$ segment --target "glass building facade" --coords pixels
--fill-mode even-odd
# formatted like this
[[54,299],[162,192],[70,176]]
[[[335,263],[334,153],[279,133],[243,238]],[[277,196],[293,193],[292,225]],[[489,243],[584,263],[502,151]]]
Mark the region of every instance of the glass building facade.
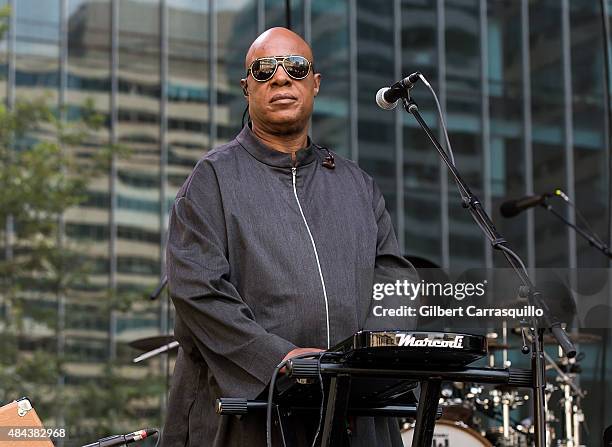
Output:
[[[105,175],[92,179],[84,202],[64,215],[65,236],[81,246],[94,267],[86,285],[65,297],[61,348],[71,355],[62,386],[76,386],[97,380],[99,363],[112,359],[124,365],[122,374],[134,383],[167,367],[161,358],[141,367],[129,366],[134,353],[126,344],[134,339],[167,332],[168,300],[136,300],[128,311],[108,310],[108,290],[145,296],[155,288],[164,271],[164,248],[169,210],[178,189],[202,154],[232,138],[240,130],[245,101],[240,88],[246,50],[259,33],[272,26],[285,26],[289,15],[292,28],[311,44],[322,83],[312,119],[312,139],[355,161],[376,180],[382,190],[404,254],[427,258],[444,267],[505,266],[505,261],[491,249],[465,209],[452,180],[414,118],[401,110],[383,111],[373,102],[377,90],[414,71],[422,71],[438,94],[446,117],[456,164],[497,225],[529,267],[608,267],[607,260],[556,219],[538,208],[505,221],[497,211],[503,200],[561,188],[577,205],[596,232],[608,239],[609,144],[606,127],[604,35],[601,16],[610,17],[608,2],[557,0],[174,0],[2,0],[13,10],[1,48],[2,90],[9,108],[18,97],[32,99],[45,94],[67,120],[78,119],[84,99],[91,98],[105,125],[75,153],[85,159],[107,144],[129,147],[130,157],[114,159]],[[612,366],[600,367],[607,353],[599,345],[587,352],[583,384],[594,396],[586,400],[589,429],[597,437],[612,414],[601,402],[611,401],[612,391],[602,379],[612,374]],[[421,84],[412,91],[427,122],[443,140],[433,101]],[[164,403],[161,397],[141,405],[140,418],[160,423],[158,414]],[[570,221],[576,222],[575,208],[560,208]]]

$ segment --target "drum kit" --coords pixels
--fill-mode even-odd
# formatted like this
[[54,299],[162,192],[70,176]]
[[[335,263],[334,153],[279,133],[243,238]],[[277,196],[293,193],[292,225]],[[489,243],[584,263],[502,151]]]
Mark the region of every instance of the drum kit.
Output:
[[[521,407],[530,400],[530,390],[513,388],[502,386],[485,386],[478,384],[452,382],[443,384],[439,405],[442,409],[442,416],[436,423],[432,447],[459,447],[476,446],[487,447],[500,446],[527,447],[533,445],[533,427],[530,417],[518,420],[511,415],[521,413]],[[546,400],[547,436],[546,443],[547,447],[583,447],[584,441],[581,436],[584,419],[581,403],[586,393],[578,384],[580,372],[579,359],[568,359],[559,353],[559,358],[555,360],[545,352],[547,370],[552,371],[554,375],[547,375]],[[511,367],[509,358],[512,351],[520,348],[508,342],[508,331],[505,326],[499,334],[494,332],[487,334],[489,352],[488,367]],[[406,419],[401,421],[402,429],[402,439],[405,446],[411,446],[413,434],[414,421]],[[592,343],[600,341],[597,337],[590,334],[578,334],[572,338],[578,343]],[[526,345],[525,336],[519,332],[509,332],[512,337],[523,335],[522,350]],[[545,340],[552,344],[554,340]]]

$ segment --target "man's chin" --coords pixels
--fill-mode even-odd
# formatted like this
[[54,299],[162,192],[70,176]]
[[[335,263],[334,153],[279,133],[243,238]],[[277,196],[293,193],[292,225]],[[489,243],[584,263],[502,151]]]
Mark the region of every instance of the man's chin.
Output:
[[274,117],[269,120],[269,126],[276,130],[280,134],[291,134],[300,132],[304,129],[305,125],[308,121],[295,116],[284,116],[279,117]]

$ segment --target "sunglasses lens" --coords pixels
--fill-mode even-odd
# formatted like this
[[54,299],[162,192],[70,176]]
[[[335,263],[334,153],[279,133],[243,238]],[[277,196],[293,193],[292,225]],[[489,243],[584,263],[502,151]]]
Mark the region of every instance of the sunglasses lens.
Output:
[[290,77],[297,79],[303,79],[308,75],[309,71],[309,61],[305,58],[301,56],[289,56],[284,61],[284,67]]
[[263,58],[255,60],[251,68],[252,75],[256,80],[261,81],[265,81],[269,79],[273,76],[276,65],[276,59],[272,58]]

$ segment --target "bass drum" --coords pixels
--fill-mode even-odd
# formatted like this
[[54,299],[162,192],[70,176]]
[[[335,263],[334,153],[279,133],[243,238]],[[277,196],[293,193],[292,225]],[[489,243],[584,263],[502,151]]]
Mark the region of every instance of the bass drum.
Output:
[[[463,422],[444,420],[437,420],[435,427],[433,437],[432,447],[492,447],[491,443],[477,432],[467,426]],[[405,447],[411,447],[412,443],[414,428],[414,424],[406,424],[402,429],[402,440]]]

